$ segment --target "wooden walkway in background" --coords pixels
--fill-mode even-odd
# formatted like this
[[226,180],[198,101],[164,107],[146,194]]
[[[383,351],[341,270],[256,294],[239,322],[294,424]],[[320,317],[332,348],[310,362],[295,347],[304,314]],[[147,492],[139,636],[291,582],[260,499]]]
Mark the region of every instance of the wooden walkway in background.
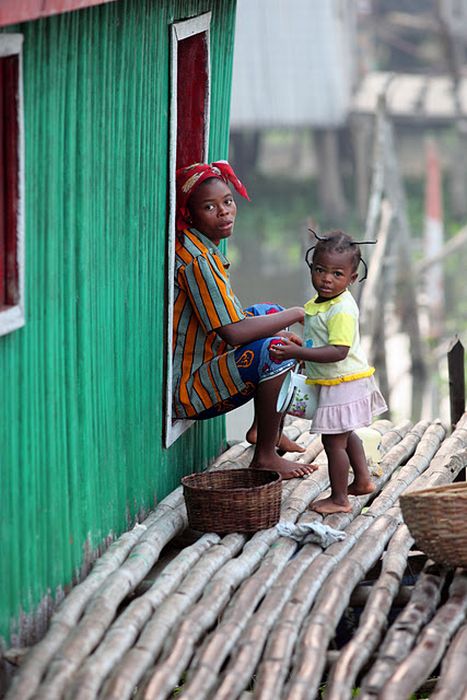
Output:
[[[402,700],[428,682],[430,689],[426,696],[437,700],[467,698],[467,571],[447,569],[433,564],[413,548],[413,541],[403,521],[397,499],[405,490],[452,482],[467,464],[467,413],[449,437],[440,422],[400,423],[378,422],[373,425],[381,432],[384,455],[376,478],[377,493],[353,499],[353,513],[328,516],[323,522],[346,533],[346,538],[324,549],[316,543],[300,544],[271,528],[252,535],[198,535],[188,530],[181,487],[164,499],[143,523],[121,536],[95,564],[87,578],[70,592],[53,616],[46,636],[28,652],[14,677],[7,700],[92,700],[159,699],[179,696],[185,700],[285,699],[298,700],[320,697],[343,700],[358,686],[360,700],[375,698]],[[284,481],[281,520],[303,523],[323,518],[307,508],[329,485],[326,461],[319,438],[308,434],[308,422],[295,419],[285,428],[292,438],[298,438],[308,448],[297,460],[317,463],[321,467],[307,478]],[[226,451],[211,468],[248,467],[252,448],[242,442]]]

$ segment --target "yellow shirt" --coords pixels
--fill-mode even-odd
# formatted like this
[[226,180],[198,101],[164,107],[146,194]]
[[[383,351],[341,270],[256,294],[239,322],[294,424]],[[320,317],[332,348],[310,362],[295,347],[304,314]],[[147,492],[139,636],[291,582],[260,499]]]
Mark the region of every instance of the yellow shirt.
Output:
[[306,373],[308,382],[314,384],[330,385],[371,376],[374,372],[374,368],[369,365],[360,344],[359,322],[359,312],[357,304],[349,291],[346,290],[336,298],[317,303],[318,294],[305,304],[304,343],[306,347],[322,347],[328,345],[340,345],[349,347],[349,351],[345,359],[331,363],[305,362]]

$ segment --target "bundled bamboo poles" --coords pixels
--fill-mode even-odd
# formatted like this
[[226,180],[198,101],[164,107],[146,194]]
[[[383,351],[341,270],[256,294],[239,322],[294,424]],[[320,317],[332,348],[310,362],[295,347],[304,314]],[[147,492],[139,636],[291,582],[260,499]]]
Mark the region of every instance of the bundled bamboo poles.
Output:
[[451,482],[467,464],[467,413],[465,413],[457,424],[453,433],[444,441],[435,457],[434,457],[430,466],[430,479],[426,486],[433,486]]
[[[388,487],[373,503],[366,514],[367,519],[367,527],[352,549],[337,566],[321,590],[310,617],[305,621],[286,695],[297,700],[317,692],[326,661],[326,649],[333,636],[338,623],[347,605],[354,587],[379,558],[387,542],[397,527],[401,519],[399,508],[390,508],[405,487],[407,480],[414,479],[420,471],[428,467],[431,458],[438,448],[444,433],[440,425],[428,427],[419,444],[415,455],[392,481],[393,488]],[[352,525],[364,520],[364,516],[355,521]],[[371,516],[376,518],[371,522]]]
[[[135,579],[135,585],[154,564],[163,546],[186,527],[187,521],[182,489],[180,486],[162,500],[144,522],[135,526],[131,531],[123,534],[96,562],[87,578],[72,590],[52,617],[48,632],[42,641],[33,647],[14,679],[6,698],[27,700],[35,693],[43,676],[57,652],[61,653],[63,646],[75,632],[76,627],[96,593],[123,564],[131,554],[133,570],[140,570]],[[234,446],[225,452],[212,464],[210,468],[229,468],[247,465],[251,458],[252,448],[247,442]],[[49,687],[45,696],[50,700],[50,693],[55,692],[60,693],[60,683],[56,690]],[[294,434],[300,431],[292,425],[285,430]],[[159,541],[159,545],[152,549],[152,540]],[[153,550],[148,558],[148,547]],[[135,550],[138,543],[142,546]],[[128,590],[124,582],[124,591]],[[67,672],[65,684],[69,676]]]
[[[323,551],[318,544],[305,544],[287,565],[246,626],[240,637],[221,680],[215,691],[216,700],[232,700],[240,695],[241,691],[247,687],[258,663],[269,633],[279,616],[292,591],[295,584],[314,559]],[[209,695],[211,684],[201,689],[202,682],[207,677],[201,653],[190,669],[188,679],[184,687],[184,695],[195,697],[195,691],[199,700]],[[388,421],[379,421],[371,427],[380,431],[384,437],[382,442],[384,451],[401,439],[400,433],[391,430],[392,424]],[[301,517],[300,522],[306,522],[320,519],[316,513],[309,512]],[[219,649],[220,659],[225,660],[224,650]],[[212,682],[212,666],[207,673]],[[401,429],[406,431],[410,424],[404,424]],[[196,671],[199,665],[201,672]]]
[[[196,628],[198,615],[204,616],[205,620],[210,621],[212,616],[220,612],[217,608],[212,611],[212,601],[203,600],[201,608],[187,623],[187,629],[179,632],[178,638],[183,640],[183,646],[180,642],[180,647],[183,647],[183,656],[181,649],[176,649],[176,643],[173,644],[170,657],[162,659],[155,671],[150,682],[145,690],[141,692],[141,697],[148,698],[164,697],[164,693],[177,682],[178,678],[184,670],[183,666],[189,662],[190,651],[194,651],[194,646],[202,631],[198,629],[195,634],[195,639],[190,638],[191,629]],[[199,698],[206,695],[200,695],[203,684],[199,679],[194,679],[184,687],[184,693],[191,693],[192,683],[195,690],[191,696]],[[295,491],[292,498],[297,499],[297,492],[301,489],[309,490],[307,502],[316,497],[317,491],[310,491],[308,483],[315,475],[301,481]],[[290,511],[292,503],[288,500],[287,507],[283,513],[282,518],[291,520]],[[205,663],[203,666],[203,682],[209,676],[212,682],[215,673],[204,672]],[[404,423],[400,429],[405,432],[410,426]],[[226,655],[221,648],[218,652],[222,657]],[[388,436],[388,441],[398,438],[394,436]],[[237,626],[242,627],[239,621],[237,615]],[[303,510],[303,503],[297,510]],[[297,511],[295,507],[294,517],[295,518]],[[400,433],[396,434],[400,440]]]
[[110,673],[125,651],[132,647],[142,627],[150,618],[154,611],[175,589],[206,551],[220,542],[220,536],[212,533],[203,536],[191,546],[187,547],[173,559],[161,573],[148,591],[143,595],[132,602],[117,619],[107,632],[103,640],[94,653],[81,668],[74,678],[66,695],[75,700],[83,700],[96,697],[101,684],[106,676]]
[[[435,454],[439,453],[440,444],[445,434],[445,428],[437,421],[430,425],[425,422],[418,423],[406,436],[404,441],[396,447],[401,453],[404,445],[412,437],[412,445],[416,441],[415,453],[405,465],[391,480],[382,493],[372,505],[371,512],[378,515],[382,514],[386,509],[392,506],[397,498],[412,484],[412,487],[421,488],[427,484],[421,482],[417,479],[429,468],[431,473],[433,459]],[[441,473],[446,480],[446,468]],[[420,429],[424,431],[423,438],[420,433]],[[401,455],[399,459],[404,459]]]
[[382,563],[382,572],[375,584],[371,588],[369,597],[360,620],[359,626],[351,640],[341,651],[336,662],[332,668],[326,685],[325,696],[326,700],[340,700],[351,696],[352,689],[360,672],[376,649],[388,624],[387,616],[391,609],[394,600],[399,590],[401,581],[407,564],[407,559],[413,540],[405,524],[400,524],[395,534],[390,541]]
[[192,606],[199,598],[211,579],[234,556],[240,552],[246,540],[246,535],[231,534],[224,537],[218,544],[213,546],[197,563],[177,588],[155,611],[144,627],[134,647],[119,650],[125,652],[116,663],[102,690],[102,697],[108,700],[121,700],[132,697],[134,689],[146,672],[156,661],[172,632],[181,622]]
[[466,619],[467,603],[467,572],[459,570],[455,575],[449,590],[449,596],[447,602],[439,609],[430,622],[422,631],[413,650],[401,663],[392,677],[385,685],[380,696],[382,700],[398,700],[402,697],[408,697],[419,688],[437,666],[450,642],[452,636]]
[[[173,514],[171,506],[174,497],[170,495],[142,524],[136,526],[130,531],[125,533],[109,547],[102,557],[98,559],[90,573],[83,582],[74,588],[64,600],[58,610],[52,617],[48,633],[41,641],[32,648],[14,679],[9,691],[5,697],[9,700],[28,700],[35,692],[48,665],[67,637],[74,629],[88,602],[108,577],[118,570],[133,549],[148,531],[152,532],[154,527],[157,529],[162,518],[161,511]],[[183,515],[179,514],[173,525],[175,529],[183,527]]]
[[286,688],[285,697],[296,700],[312,697],[317,693],[326,662],[326,651],[329,643],[334,636],[339,621],[347,606],[352,590],[379,558],[389,540],[399,524],[397,509],[390,509],[388,512],[378,517],[361,537],[323,586],[310,616],[304,623],[304,629],[296,650],[293,670],[290,682]]
[[[250,619],[259,603],[270,594],[274,601],[272,605],[270,599],[266,605],[267,615],[259,626],[256,622],[256,631],[261,633],[264,642],[266,631],[271,624],[281,605],[285,601],[283,593],[284,582],[278,580],[287,564],[286,577],[290,585],[291,578],[296,578],[299,572],[310,561],[310,557],[316,556],[322,549],[316,545],[307,547],[307,557],[300,556],[293,560],[296,564],[293,575],[289,570],[289,561],[298,545],[289,538],[282,537],[269,552],[260,568],[249,580],[244,583],[238,592],[232,599],[222,621],[196,656],[183,690],[184,697],[199,700],[208,697],[210,691],[218,681],[220,669],[249,624]],[[310,490],[306,479],[296,487],[288,502],[282,519],[293,521],[318,494],[322,488]],[[301,523],[319,519],[317,514],[308,512],[299,519]],[[246,686],[250,677],[243,667]],[[224,691],[216,690],[216,698],[220,697]],[[225,697],[232,697],[230,688]],[[258,633],[254,638],[258,642]]]
[[[439,460],[430,461],[439,444],[440,438],[444,435],[444,431],[440,425],[435,423],[426,432],[422,439],[415,455],[403,471],[408,475],[410,466],[418,472],[424,470],[423,474],[413,483],[420,487],[423,483],[434,479],[441,480],[445,483],[451,479],[452,475],[449,469],[446,469],[446,458],[450,453],[449,443],[457,442],[458,436],[454,436],[452,441],[447,441],[439,451],[441,455]],[[321,658],[321,669],[323,668],[324,650],[325,642],[330,640],[332,632],[339,619],[339,613],[343,612],[342,604],[346,602],[353,580],[353,573],[351,569],[345,576],[345,588],[339,597],[341,608],[336,605],[331,606],[332,613],[325,625],[319,615],[319,608],[312,614],[317,620],[313,629],[313,625],[307,630],[306,638],[313,640],[313,630],[319,640],[319,645],[315,644],[314,654],[309,652],[306,656],[307,668],[313,668],[314,685],[310,685],[309,678],[298,677],[302,686],[307,681],[307,690],[312,693],[316,688],[319,680],[316,676],[316,670],[319,666]],[[350,656],[343,657],[344,661],[331,672],[327,697],[344,698],[347,691],[349,698],[351,686],[356,677],[361,664],[355,668],[351,668],[349,662],[353,654],[357,654],[358,642],[365,644],[365,631],[369,636],[371,641],[370,648],[374,648],[378,638],[378,628],[373,629],[366,625],[351,643]],[[402,471],[392,485],[392,491],[396,489],[399,493],[404,484]],[[373,505],[391,496],[391,490],[389,486]],[[407,532],[404,535],[406,553],[410,546],[411,539]],[[349,555],[341,566],[345,571],[352,561]],[[297,691],[297,682],[295,682],[295,689],[290,696],[294,698],[299,698],[301,693]],[[369,654],[367,650],[359,657],[363,661],[368,660]],[[334,592],[336,584],[335,575],[329,584]],[[368,531],[355,549],[359,549],[368,535]],[[376,583],[375,596],[382,590]],[[388,612],[390,605],[390,598],[384,608]],[[399,562],[399,575],[401,575],[403,563]],[[439,467],[441,460],[444,464],[444,470]],[[393,697],[406,697],[395,693]],[[335,679],[340,670],[340,674],[337,683]],[[326,635],[321,631],[318,638],[319,630],[326,630]],[[393,587],[394,595],[397,590]],[[328,596],[332,600],[332,593]],[[347,678],[345,673],[346,669],[348,673]],[[448,463],[453,466],[448,458]],[[458,465],[458,470],[463,465]]]
[[243,583],[237,595],[233,597],[222,619],[195,657],[190,669],[194,676],[188,679],[184,686],[183,693],[185,700],[200,700],[208,696],[209,691],[216,685],[221,668],[246,626],[249,619],[260,602],[271,589],[280,574],[298,547],[297,543],[289,538],[282,537],[274,547],[270,549],[257,572]]
[[139,584],[155,563],[162,549],[186,525],[182,512],[178,510],[158,521],[144,534],[123,564],[107,577],[87,605],[84,613],[77,626],[69,634],[66,640],[62,643],[59,653],[51,660],[44,680],[35,697],[39,700],[48,700],[61,694],[79,665],[101,640],[107,628],[114,618],[119,605],[130,592]]
[[[46,636],[32,648],[26,657],[7,694],[6,699],[17,700],[28,700],[38,688],[42,678],[55,654],[59,651],[67,638],[73,631],[81,618],[86,607],[96,592],[103,584],[125,561],[129,555],[138,557],[140,553],[131,551],[144,536],[151,539],[156,530],[166,530],[168,541],[186,526],[186,510],[184,504],[182,487],[178,487],[158,504],[154,510],[141,524],[137,524],[131,531],[125,533],[110,545],[108,549],[95,563],[90,573],[80,584],[73,589],[53,615]],[[245,467],[251,457],[252,448],[247,442],[234,446],[225,452],[212,464],[210,468],[231,468],[239,465],[239,461],[245,461]]]
[[[419,579],[411,600],[389,632],[378,656],[379,660],[373,666],[363,683],[361,698],[379,697],[382,688],[401,659],[405,657],[419,629],[433,613],[437,605],[437,594],[423,588],[430,585],[430,580],[426,575]],[[467,444],[466,416],[464,415],[453,434],[444,442],[431,462],[428,470],[413,485],[409,490],[435,484],[447,483],[453,479],[467,463],[466,442]],[[417,664],[418,672],[427,678],[432,668],[420,659]],[[461,617],[465,615],[464,602],[460,604],[461,610],[456,619],[457,627],[462,621]],[[439,577],[437,591],[441,588],[444,581],[444,572]],[[401,697],[400,688],[392,697]],[[414,678],[408,672],[406,677]],[[409,625],[410,633],[406,632]]]
[[467,697],[467,676],[466,672],[467,660],[467,624],[464,624],[459,630],[450,646],[447,654],[443,660],[440,677],[431,696],[431,700],[460,700]]
[[[214,576],[206,587],[199,603],[187,614],[171,640],[169,652],[162,657],[152,673],[148,682],[139,693],[140,698],[155,700],[159,698],[165,698],[170,689],[174,687],[193,656],[197,644],[205,632],[211,628],[228,604],[233,591],[254,572],[271,546],[280,538],[275,527],[255,534],[244,548],[240,556],[230,561]],[[312,475],[300,481],[297,488],[309,491],[309,496],[301,502],[303,508],[322,490],[323,484],[313,483],[317,479],[328,478],[324,475]],[[297,515],[295,491],[293,507],[289,509],[286,501],[281,517],[285,520],[296,521]],[[283,489],[291,489],[290,485],[286,484]]]
[[[308,544],[303,546],[294,558],[288,564],[249,622],[241,636],[220,685],[216,688],[215,695],[217,700],[231,700],[239,695],[249,683],[260,657],[270,631],[291,594],[294,585],[310,564],[323,549],[317,544]],[[191,670],[183,692],[188,696],[202,698],[207,697],[209,688],[202,690],[202,682],[207,678],[202,655],[200,655]],[[389,421],[381,421],[373,426],[384,435],[390,428]],[[301,518],[300,522],[304,522],[321,519],[316,513],[309,512]],[[385,441],[387,447],[401,437],[399,433],[391,433]],[[225,660],[225,650],[220,649],[221,659]],[[403,425],[402,430],[407,429],[409,425]],[[201,672],[196,672],[199,665]],[[195,675],[191,676],[192,671]]]
[[[244,535],[229,535],[201,559],[181,585],[174,593],[154,614],[145,626],[135,647],[131,649],[121,659],[105,686],[104,697],[119,699],[130,696],[145,672],[156,660],[170,632],[192,604],[197,600],[216,572],[240,551],[247,539]],[[286,502],[290,519],[294,519],[322,489],[328,482],[327,471],[310,475],[307,479],[293,480],[283,486],[283,498]],[[315,454],[323,448],[316,446]],[[215,559],[216,567],[211,566]]]
[[[146,670],[155,662],[171,630],[175,628],[181,618],[197,600],[218,570],[240,551],[247,540],[246,536],[233,534],[227,536],[208,551],[192,569],[182,583],[174,592],[153,614],[141,633],[136,645],[132,649],[121,648],[120,658],[106,684],[104,696],[108,698],[118,698],[129,697]],[[299,508],[300,499],[297,490],[305,488],[305,480],[295,480],[296,486],[292,500],[291,507]],[[293,486],[290,482],[284,488],[285,499],[293,490]],[[315,486],[314,491],[318,491],[322,486],[314,480]],[[301,509],[305,508],[308,500],[302,502]],[[118,619],[113,627],[120,625]],[[322,475],[321,479],[326,479],[327,475]]]
[[410,601],[401,612],[392,626],[378,652],[378,658],[362,681],[360,697],[364,700],[378,699],[384,685],[410,651],[418,634],[424,625],[433,615],[439,602],[446,575],[446,570],[442,568],[433,566],[433,562],[428,562],[424,570],[417,581]]
[[[305,544],[282,571],[280,575],[258,608],[249,620],[238,640],[225,672],[217,677],[218,686],[215,691],[216,700],[233,700],[248,686],[257,666],[270,632],[279,617],[284,606],[287,602],[295,585],[314,559],[322,552],[322,548],[317,544]],[[192,687],[199,689],[199,677],[188,675],[187,689],[190,694]],[[303,516],[299,522],[305,522],[317,519],[316,514],[310,512]],[[197,666],[192,670],[197,675]],[[206,697],[203,692],[199,699]]]
[[[369,512],[356,519],[347,529],[347,539],[332,545],[311,563],[289,593],[289,598],[269,637],[267,645],[258,667],[255,691],[257,698],[274,700],[280,696],[292,662],[292,657],[300,628],[317,595],[326,581],[338,564],[345,557],[356,542],[358,537],[370,526],[373,520]],[[406,433],[402,443],[394,446],[383,459],[383,475],[380,482],[385,483],[391,474],[414,450],[418,441],[429,424],[423,423]],[[334,526],[338,521],[342,527],[352,519],[352,514],[336,514],[325,519]],[[355,499],[358,510],[368,500],[368,496]]]
[[[374,495],[352,499],[353,512],[328,516],[324,523],[346,531],[346,539],[323,550],[318,544],[299,545],[289,537],[279,537],[275,527],[252,536],[205,534],[175,556],[174,551],[180,547],[179,535],[187,525],[182,489],[176,489],[129,539],[119,539],[118,562],[99,559],[89,577],[93,584],[85,588],[71,608],[67,626],[51,628],[52,644],[32,668],[33,683],[25,693],[11,692],[7,699],[87,700],[168,699],[183,676],[182,695],[187,700],[237,700],[255,678],[254,697],[263,700],[310,697],[321,681],[327,658],[332,664],[325,697],[344,700],[358,683],[360,673],[376,651],[387,624],[387,615],[396,596],[412,540],[402,522],[396,499],[406,490],[451,481],[467,462],[467,413],[447,440],[441,423],[421,422],[414,426],[406,420],[396,427],[384,420],[373,425],[381,432],[384,453]],[[328,473],[320,439],[308,433],[308,421],[294,421],[285,427],[290,438],[300,441],[306,452],[287,455],[287,459],[308,463],[314,460],[320,468],[305,478],[284,481],[281,519],[293,522],[322,521],[322,516],[307,509],[310,503],[329,486]],[[330,659],[327,649],[355,586],[380,557],[387,543],[381,573],[370,594],[353,641]],[[422,625],[435,625],[431,633],[443,655],[462,620],[462,604],[452,591],[452,599],[443,612],[452,614],[447,623],[436,600]],[[436,693],[455,686],[467,641],[461,627],[446,657],[446,684],[439,682]],[[210,467],[217,469],[247,467],[251,458],[252,446],[240,442],[221,455]],[[418,653],[419,677],[426,676],[438,657],[421,652],[413,637],[408,649]],[[378,686],[377,693],[395,686],[394,664]],[[139,585],[157,562],[154,584],[140,592]],[[17,688],[23,689],[27,660],[17,678],[23,677]],[[173,543],[167,556],[159,557],[163,546]],[[125,598],[133,591],[138,596],[130,603]],[[390,627],[385,644],[396,632]],[[95,577],[101,566],[101,580]]]

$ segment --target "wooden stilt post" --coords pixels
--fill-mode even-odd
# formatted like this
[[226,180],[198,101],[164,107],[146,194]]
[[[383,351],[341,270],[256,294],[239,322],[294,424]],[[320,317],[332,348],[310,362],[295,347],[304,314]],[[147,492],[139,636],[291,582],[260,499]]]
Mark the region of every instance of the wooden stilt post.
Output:
[[[450,409],[451,426],[453,430],[465,411],[465,382],[464,359],[464,347],[459,339],[456,335],[451,342],[447,353],[448,365]],[[454,481],[466,481],[466,470],[464,467]]]
[[447,353],[448,361],[450,407],[451,424],[453,429],[465,411],[465,385],[464,362],[464,347],[459,339],[456,335],[451,342]]

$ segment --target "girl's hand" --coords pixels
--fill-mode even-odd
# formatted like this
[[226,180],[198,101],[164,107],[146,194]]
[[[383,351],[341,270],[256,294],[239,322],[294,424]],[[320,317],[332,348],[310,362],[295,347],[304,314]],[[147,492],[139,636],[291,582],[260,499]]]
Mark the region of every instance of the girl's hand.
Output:
[[270,346],[269,352],[273,360],[277,363],[290,359],[297,359],[297,352],[299,348],[298,344],[292,341],[283,335],[280,335],[280,342],[276,342]]
[[289,340],[297,345],[301,346],[303,345],[303,341],[301,337],[294,333],[289,331],[281,331],[280,336],[285,338]]

